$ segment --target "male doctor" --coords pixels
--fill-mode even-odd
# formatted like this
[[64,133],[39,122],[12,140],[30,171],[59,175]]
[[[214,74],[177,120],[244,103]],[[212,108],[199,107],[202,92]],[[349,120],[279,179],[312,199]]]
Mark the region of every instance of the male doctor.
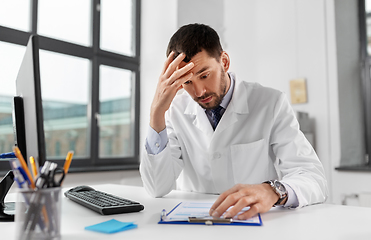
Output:
[[201,24],[190,24],[182,27],[172,36],[167,49],[167,58],[160,76],[150,112],[150,126],[146,142],[146,149],[141,159],[140,170],[145,189],[154,197],[162,197],[174,189],[220,195],[211,208],[210,215],[217,217],[234,217],[243,207],[250,206],[249,210],[237,218],[248,219],[256,214],[268,211],[272,206],[279,205],[289,208],[301,207],[312,204],[324,202],[327,196],[327,184],[322,165],[312,147],[300,130],[296,117],[286,97],[282,92],[253,83],[241,81],[228,71],[231,59],[221,46],[218,35],[211,27]]

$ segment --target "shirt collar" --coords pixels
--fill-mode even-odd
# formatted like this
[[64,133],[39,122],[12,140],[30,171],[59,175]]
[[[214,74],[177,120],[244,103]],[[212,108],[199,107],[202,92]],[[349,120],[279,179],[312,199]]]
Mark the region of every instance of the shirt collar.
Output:
[[228,73],[231,83],[229,89],[227,93],[224,97],[220,105],[221,106],[225,109],[226,109],[230,102],[233,94],[235,82],[235,80],[233,76],[233,74],[230,74]]

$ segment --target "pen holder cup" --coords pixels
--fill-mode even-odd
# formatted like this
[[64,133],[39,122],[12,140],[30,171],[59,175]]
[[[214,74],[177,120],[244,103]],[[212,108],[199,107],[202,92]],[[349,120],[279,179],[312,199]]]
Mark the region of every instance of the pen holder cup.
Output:
[[16,239],[21,240],[38,239],[36,240],[53,239],[60,239],[61,237],[60,233],[61,217],[61,190],[60,186],[55,188],[47,188],[33,191],[33,190],[18,189],[17,196],[15,220],[16,224]]

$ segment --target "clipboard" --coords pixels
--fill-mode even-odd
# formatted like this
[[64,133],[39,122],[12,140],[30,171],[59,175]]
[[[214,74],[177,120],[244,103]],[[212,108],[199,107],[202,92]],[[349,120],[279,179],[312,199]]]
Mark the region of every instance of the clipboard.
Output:
[[[205,202],[182,202],[177,205],[168,213],[164,210],[162,211],[160,220],[157,224],[187,224],[210,225],[234,225],[257,226],[261,226],[262,222],[260,214],[246,220],[239,220],[235,217],[236,218],[214,218],[208,215],[209,210],[213,203]],[[242,210],[239,214],[243,213],[244,211],[248,210],[248,207]]]

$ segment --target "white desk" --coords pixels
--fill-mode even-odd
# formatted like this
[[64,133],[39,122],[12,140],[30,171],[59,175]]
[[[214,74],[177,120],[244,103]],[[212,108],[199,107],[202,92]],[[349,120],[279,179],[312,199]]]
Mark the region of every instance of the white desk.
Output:
[[[214,201],[218,196],[175,191],[163,198],[151,198],[142,187],[107,184],[108,185],[92,185],[96,189],[137,201],[143,204],[146,208],[142,212],[134,213],[103,216],[73,202],[63,196],[62,207],[62,224],[61,229],[62,239],[133,239],[137,240],[146,239],[172,240],[187,239],[226,239],[230,238],[243,239],[278,239],[281,233],[286,235],[280,239],[311,239],[325,239],[348,240],[371,239],[371,208],[354,207],[324,204],[316,205],[294,210],[290,210],[279,208],[274,208],[270,211],[261,215],[264,226],[217,226],[195,225],[168,225],[156,224],[159,220],[162,209],[170,210],[181,201]],[[137,229],[130,230],[109,235],[84,230],[84,227],[112,219],[127,222],[133,221],[139,225]],[[14,239],[15,231],[15,223],[0,222],[0,233],[1,239]],[[16,194],[12,193],[7,197],[5,201],[14,201]]]

